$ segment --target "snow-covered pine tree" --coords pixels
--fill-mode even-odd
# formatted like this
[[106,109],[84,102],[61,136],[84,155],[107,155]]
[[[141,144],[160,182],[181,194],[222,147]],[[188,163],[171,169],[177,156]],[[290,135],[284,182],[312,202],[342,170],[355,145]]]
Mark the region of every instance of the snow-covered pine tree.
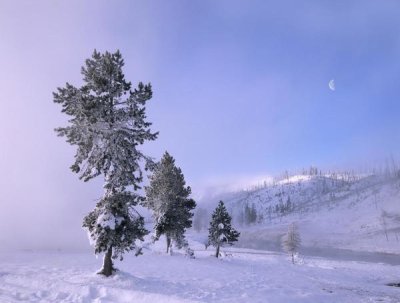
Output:
[[179,249],[188,245],[184,235],[187,228],[192,227],[192,219],[193,215],[192,211],[196,205],[195,201],[189,197],[191,193],[191,188],[186,185],[183,174],[180,168],[175,165],[175,159],[166,151],[160,162],[155,165],[152,175],[149,178],[150,182],[149,186],[145,187],[146,195],[146,199],[142,204],[153,211],[153,216],[155,221],[154,230],[155,234],[154,239],[158,240],[161,235],[165,235],[167,243],[167,254],[173,242]]
[[208,239],[208,245],[212,245],[216,248],[216,252],[215,256],[218,258],[219,257],[220,247],[226,244],[231,245],[238,240],[240,233],[235,230],[231,225],[231,217],[227,211],[223,201],[220,201],[217,207],[213,213],[210,223]]
[[157,133],[152,133],[150,129],[151,123],[146,121],[145,107],[146,103],[152,96],[152,89],[150,84],[146,85],[139,83],[137,88],[132,89],[131,83],[126,81],[122,69],[125,63],[119,51],[112,53],[108,52],[100,53],[95,50],[91,58],[87,59],[81,71],[83,77],[84,85],[78,88],[68,83],[64,88],[59,88],[54,94],[54,102],[62,105],[62,112],[70,117],[68,126],[55,129],[59,136],[65,136],[68,143],[77,147],[75,161],[71,167],[72,171],[79,174],[80,179],[88,181],[100,175],[104,176],[104,194],[93,211],[86,216],[83,221],[83,227],[87,230],[96,254],[105,253],[103,267],[99,273],[109,277],[114,270],[112,258],[122,258],[124,252],[136,249],[136,254],[141,253],[134,241],[141,240],[148,232],[144,227],[144,219],[132,208],[144,199],[137,193],[143,178],[140,164],[144,162],[146,169],[153,162],[137,148],[145,142],[157,139]]
[[294,255],[298,250],[301,244],[301,238],[298,229],[297,224],[293,223],[289,225],[289,227],[287,233],[283,236],[282,241],[282,247],[287,253],[291,255],[292,262],[294,265]]

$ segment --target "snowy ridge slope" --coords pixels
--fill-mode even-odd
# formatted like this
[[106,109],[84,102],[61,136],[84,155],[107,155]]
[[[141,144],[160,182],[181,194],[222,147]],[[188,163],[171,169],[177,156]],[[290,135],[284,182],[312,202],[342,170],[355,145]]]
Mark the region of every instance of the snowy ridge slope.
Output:
[[400,253],[400,179],[395,177],[387,177],[379,175],[365,175],[337,174],[323,175],[318,174],[293,176],[255,189],[222,195],[217,199],[223,199],[235,222],[240,228],[242,235],[239,245],[252,248],[280,250],[280,239],[290,222],[295,222],[299,225],[305,247],[330,247],[357,250]]

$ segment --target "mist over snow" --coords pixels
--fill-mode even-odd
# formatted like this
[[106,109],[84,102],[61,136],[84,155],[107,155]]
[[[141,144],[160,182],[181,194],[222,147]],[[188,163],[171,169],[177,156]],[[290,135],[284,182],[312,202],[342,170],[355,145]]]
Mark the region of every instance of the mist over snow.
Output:
[[244,190],[255,186],[259,186],[268,183],[268,184],[272,182],[273,178],[272,176],[266,174],[262,175],[231,175],[215,177],[210,177],[205,180],[202,180],[196,183],[193,188],[194,193],[194,197],[201,201],[204,201],[212,198],[224,193],[226,193]]

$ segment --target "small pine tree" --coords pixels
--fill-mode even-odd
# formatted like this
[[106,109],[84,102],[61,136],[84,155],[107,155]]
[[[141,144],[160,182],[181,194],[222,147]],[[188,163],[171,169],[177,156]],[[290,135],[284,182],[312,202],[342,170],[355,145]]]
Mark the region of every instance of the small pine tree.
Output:
[[212,216],[209,229],[208,241],[208,245],[213,245],[216,249],[216,253],[215,255],[218,259],[220,252],[220,247],[226,244],[231,245],[238,240],[240,233],[235,230],[231,225],[231,217],[227,211],[223,201],[220,201],[217,207],[213,213]]
[[285,251],[290,254],[292,259],[292,263],[294,264],[294,255],[298,250],[301,244],[301,240],[299,232],[296,223],[291,223],[293,224],[290,224],[287,232],[282,239],[282,246],[284,250]]
[[161,235],[165,235],[167,242],[167,252],[168,254],[173,241],[179,249],[188,245],[184,235],[186,230],[192,226],[192,219],[193,215],[192,211],[196,205],[195,201],[189,197],[191,193],[191,188],[186,185],[183,174],[180,168],[175,166],[175,159],[166,152],[160,162],[156,164],[152,174],[149,178],[151,184],[145,188],[146,194],[146,199],[142,204],[152,210],[155,223],[154,227],[155,235],[154,239],[158,240]]
[[65,137],[68,143],[77,147],[75,161],[71,167],[72,171],[76,173],[86,182],[100,175],[104,176],[104,195],[93,210],[84,219],[83,226],[88,232],[96,254],[105,253],[103,267],[99,273],[109,277],[114,270],[112,258],[122,258],[123,253],[130,250],[137,249],[136,254],[140,254],[140,250],[135,244],[135,240],[142,240],[147,232],[144,227],[144,219],[136,213],[132,213],[133,207],[144,199],[136,193],[143,179],[140,163],[145,161],[146,169],[152,160],[140,152],[137,148],[146,141],[156,140],[157,133],[152,133],[150,129],[151,123],[146,121],[145,104],[152,96],[151,84],[146,85],[139,83],[138,87],[133,89],[131,83],[126,81],[122,69],[124,62],[119,51],[113,53],[105,52],[104,54],[94,51],[92,57],[86,60],[81,72],[83,76],[84,85],[79,88],[67,83],[65,88],[59,88],[54,94],[54,102],[62,105],[62,112],[70,117],[68,126],[55,129],[59,136]]

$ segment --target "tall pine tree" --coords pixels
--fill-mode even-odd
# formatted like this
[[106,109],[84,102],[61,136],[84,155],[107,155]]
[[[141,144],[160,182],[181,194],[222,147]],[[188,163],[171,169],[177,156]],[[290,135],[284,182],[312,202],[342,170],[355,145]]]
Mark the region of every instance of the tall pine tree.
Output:
[[144,199],[137,193],[143,178],[140,165],[144,162],[146,169],[152,161],[137,148],[146,141],[156,140],[157,134],[150,131],[151,123],[146,121],[145,104],[152,96],[152,89],[150,84],[145,85],[140,82],[136,88],[132,88],[132,84],[126,81],[122,69],[124,65],[124,61],[119,51],[112,53],[107,52],[101,53],[95,50],[91,58],[87,59],[81,71],[83,77],[84,85],[78,88],[66,82],[65,88],[59,88],[54,94],[54,102],[62,105],[62,112],[70,117],[68,126],[55,129],[59,136],[66,137],[66,141],[77,148],[74,162],[70,169],[79,175],[80,179],[88,181],[100,175],[104,177],[104,194],[94,209],[84,218],[83,226],[88,232],[96,254],[105,253],[103,267],[99,273],[110,276],[114,270],[112,258],[122,258],[124,252],[136,249],[136,254],[140,252],[134,241],[141,240],[148,233],[144,227],[144,219],[132,208]]
[[227,211],[223,201],[220,201],[217,207],[213,213],[212,216],[209,229],[208,241],[208,245],[212,245],[216,248],[216,252],[215,256],[218,258],[219,257],[220,247],[226,244],[231,245],[238,240],[240,233],[235,230],[231,225],[231,217]]
[[186,229],[192,227],[192,219],[193,215],[192,211],[196,205],[195,201],[189,197],[191,193],[191,188],[186,185],[183,174],[180,168],[176,166],[174,158],[166,151],[160,162],[156,164],[152,175],[149,176],[150,182],[149,186],[145,187],[146,195],[146,199],[143,204],[153,211],[153,215],[155,222],[154,228],[155,236],[155,240],[159,239],[161,235],[165,235],[167,243],[166,250],[168,254],[173,241],[178,248],[188,246],[184,236]]

